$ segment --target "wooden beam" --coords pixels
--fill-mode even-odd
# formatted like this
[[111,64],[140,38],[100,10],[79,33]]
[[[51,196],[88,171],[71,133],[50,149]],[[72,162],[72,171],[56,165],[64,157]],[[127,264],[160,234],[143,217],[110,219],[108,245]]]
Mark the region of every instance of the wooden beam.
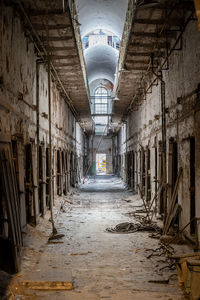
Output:
[[[139,10],[145,9],[146,10],[152,9],[155,10],[155,9],[160,10],[170,10],[174,7],[174,3],[172,2],[171,2],[172,4],[165,2],[167,3],[161,4],[152,4],[150,3],[145,5],[145,4],[138,7]],[[194,5],[192,1],[185,1],[183,2],[177,3],[175,7],[175,10],[192,10],[194,9]]]
[[71,24],[55,24],[51,25],[39,24],[33,24],[33,26],[36,30],[40,31],[38,30],[56,30],[63,29],[67,29],[71,28]]
[[137,64],[148,64],[149,62],[149,60],[132,60],[128,59],[125,63],[126,65],[126,63]]
[[56,68],[60,68],[61,66],[61,68],[65,67],[78,66],[80,65],[78,63],[74,63],[73,61],[73,65],[71,61],[71,63],[54,63],[54,67]]
[[134,48],[135,47],[140,48],[144,48],[153,49],[156,45],[156,48],[161,49],[169,47],[170,44],[165,42],[161,43],[145,43],[137,42],[133,42],[129,44],[129,47],[128,52],[130,52],[130,48]]
[[48,47],[50,48],[46,47],[46,49],[48,49],[50,53],[60,51],[69,51],[74,50],[74,46],[63,46],[59,47]]
[[133,65],[132,70],[135,71],[147,71],[148,66],[147,68],[147,66],[145,67],[146,66],[142,67],[144,66],[138,67],[134,67]]
[[162,32],[162,35],[158,34],[160,33],[154,32],[143,32],[145,31],[138,32],[134,32],[133,30],[132,34],[131,39],[132,40],[132,42],[134,37],[153,38],[164,38],[165,36],[173,38],[177,37],[176,36],[176,31],[170,31],[166,30]]
[[148,25],[162,25],[166,23],[168,25],[176,26],[180,26],[183,22],[185,20],[176,18],[170,19],[170,18],[166,20],[165,18],[157,19],[149,19],[151,18],[147,19],[137,18],[135,20],[134,18],[134,23]]
[[[151,56],[152,54],[152,52],[134,52],[130,51],[129,54],[131,56]],[[162,57],[166,54],[162,51],[163,52],[158,51],[153,51],[154,57]]]
[[77,57],[76,53],[73,55],[51,55],[50,58],[52,60],[56,60],[69,59],[73,59]]
[[48,36],[50,37],[44,36],[40,36],[40,39],[44,41],[49,41],[56,42],[63,41],[67,41],[71,40],[71,41],[73,40],[71,36]]
[[32,10],[27,10],[28,15],[32,17],[32,16],[36,17],[34,16],[43,16],[56,15],[60,15],[66,13],[62,11],[64,10],[62,9],[30,9]]

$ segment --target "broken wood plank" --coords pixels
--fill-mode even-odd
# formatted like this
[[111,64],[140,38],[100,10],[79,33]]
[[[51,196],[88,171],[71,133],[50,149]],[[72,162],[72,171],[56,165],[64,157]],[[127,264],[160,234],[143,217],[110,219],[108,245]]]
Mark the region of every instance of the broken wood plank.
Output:
[[164,227],[163,234],[166,234],[168,232],[171,222],[173,218],[173,213],[175,206],[176,199],[178,194],[178,188],[180,180],[181,177],[183,172],[183,168],[181,167],[179,170],[178,176],[176,181],[172,197],[171,202],[171,203],[168,215],[167,216],[166,222]]
[[20,284],[28,288],[30,288],[36,290],[70,290],[74,289],[73,283],[70,280],[69,282],[65,281],[25,281]]

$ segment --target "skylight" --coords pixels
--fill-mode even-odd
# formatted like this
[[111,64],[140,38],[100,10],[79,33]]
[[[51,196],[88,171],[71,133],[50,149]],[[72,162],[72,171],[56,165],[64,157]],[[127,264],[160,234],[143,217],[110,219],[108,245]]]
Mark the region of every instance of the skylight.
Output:
[[118,50],[120,49],[120,40],[118,36],[117,36],[113,33],[105,30],[99,29],[97,30],[95,30],[89,33],[85,36],[82,39],[83,48],[84,50],[91,47],[99,45],[108,45]]

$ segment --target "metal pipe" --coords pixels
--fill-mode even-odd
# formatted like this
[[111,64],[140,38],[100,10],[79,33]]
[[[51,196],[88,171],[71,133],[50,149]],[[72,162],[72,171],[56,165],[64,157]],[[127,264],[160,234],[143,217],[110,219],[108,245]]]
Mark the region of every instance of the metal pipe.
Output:
[[39,123],[40,117],[39,99],[39,69],[40,63],[37,59],[36,64],[36,122],[37,130],[36,128],[37,142],[37,177],[38,195],[38,201],[39,199],[39,163],[39,145],[40,139],[39,141],[40,125],[40,121]]
[[163,192],[164,210],[164,224],[166,223],[167,213],[167,173],[166,168],[167,170],[166,155],[166,122],[165,103],[165,83],[162,78],[162,72],[161,75],[161,110],[162,128],[162,152],[163,170]]
[[166,150],[166,120],[165,93],[165,81],[163,80],[162,71],[158,74],[155,72],[153,67],[154,63],[154,58],[152,53],[151,60],[152,72],[160,82],[161,84],[161,91],[160,89],[161,95],[161,119],[162,125],[161,123],[162,129],[162,166],[163,172],[162,176],[163,184],[163,190],[164,218],[164,225],[165,225],[167,217],[167,175]]
[[[53,208],[52,185],[52,179],[53,181],[52,172],[52,141],[51,122],[51,68],[50,55],[48,50],[47,54],[48,66],[48,104],[49,130],[49,199],[51,216],[52,230],[52,235],[54,235],[58,232],[57,231],[54,224],[53,213]],[[49,36],[48,23],[47,25],[46,27],[47,31],[47,37]],[[48,49],[49,49],[49,45],[48,44]],[[48,22],[48,18],[47,21]]]

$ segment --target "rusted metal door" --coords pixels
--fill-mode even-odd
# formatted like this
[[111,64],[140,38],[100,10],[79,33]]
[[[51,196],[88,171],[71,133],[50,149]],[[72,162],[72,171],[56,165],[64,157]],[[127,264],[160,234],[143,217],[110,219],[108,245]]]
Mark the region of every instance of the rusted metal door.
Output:
[[24,168],[24,149],[21,141],[17,141],[17,151],[18,169],[18,173],[19,171],[18,178],[19,193],[20,201],[20,210],[21,222],[21,226],[23,229],[26,225],[26,214],[25,195],[25,186],[24,179],[25,175]]
[[2,193],[1,197],[4,204],[4,214],[1,218],[1,222],[6,222],[6,226],[8,226],[7,235],[4,239],[8,241],[8,252],[11,247],[12,253],[12,262],[9,263],[13,265],[14,269],[17,273],[20,269],[21,251],[23,243],[21,230],[20,207],[20,202],[17,183],[17,179],[14,166],[11,148],[11,143],[0,143],[0,177]]
[[34,167],[37,165],[36,152],[36,148],[34,144],[33,144],[31,148],[31,153],[32,161],[31,159],[32,179],[32,185],[33,199],[34,217],[34,221],[35,225],[38,224],[39,220],[39,206],[38,191],[37,174],[37,168]]

